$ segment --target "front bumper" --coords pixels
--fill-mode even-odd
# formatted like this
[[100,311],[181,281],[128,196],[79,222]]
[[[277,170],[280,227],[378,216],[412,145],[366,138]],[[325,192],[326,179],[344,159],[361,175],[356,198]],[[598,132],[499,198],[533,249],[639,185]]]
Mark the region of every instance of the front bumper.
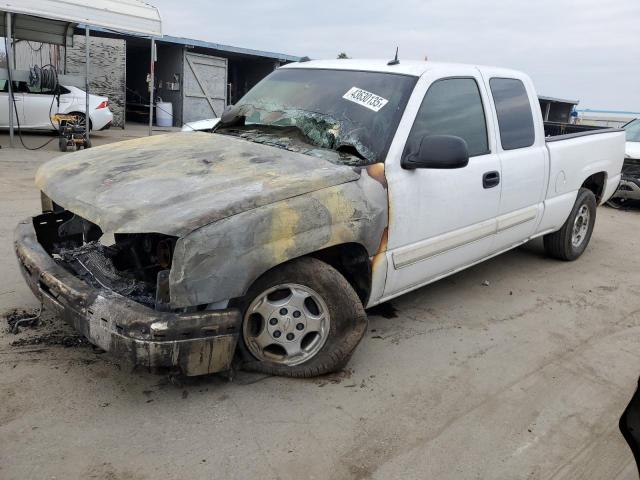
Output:
[[154,310],[107,289],[92,287],[56,263],[38,242],[31,218],[19,223],[15,231],[14,246],[23,276],[33,293],[41,300],[44,307],[52,310],[82,333],[90,342],[109,352],[134,364],[154,368],[165,367],[178,368],[186,375],[199,375],[229,370],[240,332],[241,316],[238,309],[230,309],[179,314]]
[[635,201],[640,200],[640,178],[628,176],[623,175],[617,190],[612,197],[618,198],[622,198]]

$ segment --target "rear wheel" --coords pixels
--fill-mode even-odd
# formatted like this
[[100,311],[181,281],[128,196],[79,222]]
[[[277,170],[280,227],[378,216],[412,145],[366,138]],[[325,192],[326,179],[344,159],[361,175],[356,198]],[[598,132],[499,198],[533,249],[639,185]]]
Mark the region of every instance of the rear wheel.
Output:
[[[76,126],[80,128],[80,130],[84,130],[86,123],[86,117],[84,113],[80,112],[74,112],[70,114],[76,116],[77,120],[76,121]],[[92,129],[92,124],[90,120],[89,128],[90,132]]]
[[346,364],[366,331],[367,317],[359,298],[351,286],[341,274],[328,264],[314,258],[302,258],[277,267],[263,276],[251,287],[242,304],[243,322],[240,350],[246,369],[270,374],[297,377],[310,377],[338,370]]
[[590,240],[593,230],[595,222],[597,204],[595,196],[589,189],[580,188],[575,204],[568,218],[560,230],[544,236],[544,246],[547,254],[555,258],[567,261],[571,261],[580,257],[585,250]]

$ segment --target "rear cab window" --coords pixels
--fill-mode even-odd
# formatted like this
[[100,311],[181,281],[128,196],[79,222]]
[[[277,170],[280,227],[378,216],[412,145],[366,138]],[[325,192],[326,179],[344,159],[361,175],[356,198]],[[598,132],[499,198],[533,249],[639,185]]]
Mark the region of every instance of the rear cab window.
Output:
[[489,83],[496,110],[502,150],[510,150],[528,147],[533,145],[535,141],[535,131],[531,107],[525,86],[521,80],[509,78],[491,78]]
[[451,135],[460,137],[466,141],[470,157],[481,155],[489,153],[486,119],[480,91],[475,79],[470,77],[455,77],[437,80],[432,83],[424,97],[406,143],[403,155],[410,155],[417,152],[424,137],[428,135]]

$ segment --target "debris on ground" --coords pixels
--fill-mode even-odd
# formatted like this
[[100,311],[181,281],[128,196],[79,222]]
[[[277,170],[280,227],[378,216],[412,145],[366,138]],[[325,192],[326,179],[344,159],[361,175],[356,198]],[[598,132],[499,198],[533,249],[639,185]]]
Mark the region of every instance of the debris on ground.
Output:
[[22,338],[16,340],[11,342],[11,346],[18,347],[40,345],[60,345],[68,348],[73,347],[88,346],[92,345],[83,336],[79,335],[69,334],[58,330],[46,334]]
[[490,282],[488,280],[484,280],[486,281],[483,281],[481,285],[484,286],[490,286]]
[[367,311],[368,315],[373,316],[381,316],[387,319],[398,318],[397,310],[393,304],[389,302],[384,302],[368,309]]
[[334,384],[332,385],[340,384],[344,380],[351,379],[353,374],[353,370],[349,368],[346,368],[339,371],[317,377],[310,379],[320,387],[323,387],[328,384]]
[[40,318],[40,308],[34,308],[29,309],[19,308],[15,308],[3,315],[6,319],[9,327],[9,331],[13,333],[18,333],[20,327],[28,326],[33,327],[37,324]]

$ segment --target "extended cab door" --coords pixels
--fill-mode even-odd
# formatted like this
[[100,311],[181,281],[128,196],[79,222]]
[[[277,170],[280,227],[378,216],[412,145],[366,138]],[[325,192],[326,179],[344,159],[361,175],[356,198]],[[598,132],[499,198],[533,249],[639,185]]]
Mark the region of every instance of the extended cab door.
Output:
[[500,159],[502,175],[502,186],[501,199],[498,213],[497,234],[493,252],[506,250],[528,239],[534,232],[544,210],[544,193],[546,189],[548,174],[548,154],[545,146],[543,125],[537,97],[530,79],[524,75],[516,72],[497,69],[482,68],[482,72],[492,105],[491,111],[495,118],[497,145],[497,151]]
[[[500,198],[500,162],[495,150],[495,141],[490,119],[488,98],[478,70],[472,67],[449,67],[439,73],[436,69],[426,72],[417,83],[385,162],[385,169],[389,191],[389,227],[387,256],[388,268],[384,297],[388,298],[429,282],[481,259],[490,253],[495,236],[496,220]],[[419,146],[422,138],[436,134],[454,135],[463,138],[467,142],[470,158],[467,167],[452,169],[402,169],[401,158]]]

